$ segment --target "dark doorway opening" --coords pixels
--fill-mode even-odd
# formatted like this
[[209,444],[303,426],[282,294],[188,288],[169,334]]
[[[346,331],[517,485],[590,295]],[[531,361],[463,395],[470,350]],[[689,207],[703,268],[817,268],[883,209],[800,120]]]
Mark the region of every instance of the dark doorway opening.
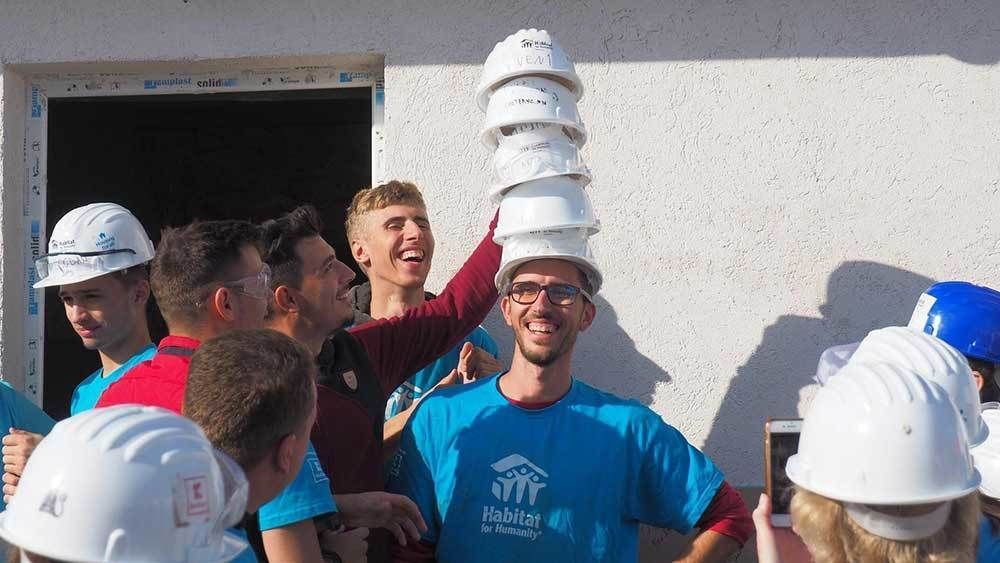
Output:
[[[254,93],[53,99],[49,103],[47,211],[49,235],[57,219],[74,207],[100,201],[116,202],[130,209],[140,219],[155,244],[163,227],[183,225],[195,219],[245,219],[257,222],[276,216],[306,202],[315,205],[324,217],[326,238],[353,268],[343,227],[346,208],[355,192],[371,182],[371,88],[340,89]],[[43,408],[56,419],[68,416],[70,397],[75,386],[100,365],[96,352],[85,350],[66,319],[56,288],[46,289]],[[166,333],[161,317],[153,309],[151,328],[155,342]]]

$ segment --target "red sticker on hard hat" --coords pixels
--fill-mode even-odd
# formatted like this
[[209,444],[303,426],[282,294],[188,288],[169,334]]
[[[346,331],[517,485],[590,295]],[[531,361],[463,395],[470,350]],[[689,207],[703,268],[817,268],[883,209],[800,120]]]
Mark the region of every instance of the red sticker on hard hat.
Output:
[[186,501],[186,516],[194,516],[208,514],[210,509],[208,484],[208,480],[206,476],[202,475],[193,477],[184,478],[184,482]]

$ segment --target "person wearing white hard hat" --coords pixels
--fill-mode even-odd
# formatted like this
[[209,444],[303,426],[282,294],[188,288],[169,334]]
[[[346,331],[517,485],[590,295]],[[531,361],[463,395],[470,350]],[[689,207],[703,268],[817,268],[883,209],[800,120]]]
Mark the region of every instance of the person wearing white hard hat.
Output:
[[939,385],[905,366],[873,362],[851,362],[818,392],[803,423],[798,452],[786,463],[786,473],[797,488],[790,505],[793,529],[809,551],[792,549],[797,537],[786,530],[774,530],[770,524],[770,501],[764,494],[754,515],[757,532],[758,560],[762,563],[795,563],[812,560],[827,563],[861,563],[865,562],[918,563],[928,561],[973,562],[975,555],[979,503],[975,492],[980,485],[980,474],[973,466],[963,421],[948,393]]
[[[93,408],[104,391],[134,366],[150,358],[156,352],[147,327],[146,308],[150,293],[147,264],[154,256],[153,245],[140,222],[130,211],[115,203],[95,203],[72,209],[56,223],[48,243],[48,252],[35,261],[37,280],[33,288],[58,287],[66,317],[86,348],[98,352],[101,365],[74,389],[69,410],[71,415]],[[5,498],[13,494],[24,464],[41,438],[41,433],[14,423],[14,430],[3,438]]]
[[427,397],[417,409],[404,433],[390,481],[390,489],[415,499],[429,527],[419,544],[395,547],[394,561],[484,562],[515,561],[638,561],[638,524],[643,523],[687,533],[697,527],[700,532],[682,556],[683,561],[727,561],[748,538],[752,530],[748,509],[714,464],[650,409],[593,388],[572,376],[572,354],[578,334],[590,327],[597,313],[592,299],[602,283],[601,272],[585,248],[551,240],[520,243],[534,251],[533,255],[509,254],[510,240],[505,241],[503,263],[495,280],[502,293],[501,310],[516,342],[510,370],[498,376],[441,390]]
[[887,327],[871,331],[861,342],[850,358],[848,365],[858,363],[888,363],[910,369],[919,375],[939,385],[947,392],[959,411],[970,445],[975,446],[986,440],[989,430],[982,421],[978,390],[967,360],[960,352],[939,338],[908,327]]
[[997,403],[985,405],[981,416],[991,431],[985,443],[972,449],[974,463],[982,478],[979,490],[982,513],[979,532],[979,541],[977,551],[977,563],[983,563],[1000,561],[1000,407]]
[[226,455],[215,450],[195,423],[162,409],[134,406],[89,410],[58,423],[29,460],[19,491],[6,511],[0,514],[0,538],[18,549],[20,562],[183,563],[221,563],[229,561],[248,548],[246,542],[225,529],[238,523],[246,510],[248,484],[242,470]]
[[147,327],[146,304],[150,296],[147,264],[154,258],[154,247],[143,226],[130,211],[115,203],[95,203],[71,210],[56,223],[48,244],[48,253],[35,261],[38,278],[34,288],[59,286],[59,296],[64,306],[67,318],[87,349],[98,351],[102,365],[75,389],[70,407],[71,416],[93,408],[103,392],[133,366],[151,357],[156,352]]

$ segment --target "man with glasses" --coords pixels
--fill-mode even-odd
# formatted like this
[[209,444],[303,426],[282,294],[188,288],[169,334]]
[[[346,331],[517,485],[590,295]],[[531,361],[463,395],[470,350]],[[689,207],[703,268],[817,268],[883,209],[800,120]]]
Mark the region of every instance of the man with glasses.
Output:
[[139,364],[106,390],[98,403],[98,407],[132,403],[163,407],[180,413],[190,358],[199,343],[229,330],[240,328],[258,328],[262,326],[269,298],[269,269],[261,260],[258,248],[258,229],[250,222],[230,220],[195,222],[183,227],[164,230],[151,269],[152,289],[170,334],[160,342],[155,356],[150,360]]
[[422,402],[404,431],[388,490],[409,496],[417,503],[429,528],[420,542],[394,548],[394,561],[485,562],[514,561],[637,561],[639,523],[688,532],[696,527],[701,531],[680,559],[684,561],[726,561],[749,537],[753,527],[745,504],[712,462],[649,408],[600,391],[572,377],[572,354],[578,334],[591,326],[597,312],[590,296],[600,288],[601,274],[589,258],[558,254],[503,266],[497,276],[504,319],[514,332],[515,349],[510,370],[496,377],[437,391]]
[[[271,269],[261,261],[259,228],[243,220],[195,222],[183,227],[164,231],[151,268],[152,289],[170,334],[162,340],[154,357],[138,365],[105,392],[98,407],[134,403],[166,408],[180,415],[192,356],[202,342],[233,330],[261,328],[272,294],[270,287]],[[305,455],[306,459],[292,483],[275,499],[261,507],[259,514],[261,524],[268,523],[263,539],[266,545],[269,534],[278,537],[304,519],[311,525],[311,518],[325,516],[337,510],[322,470],[317,470],[316,453],[308,443]],[[309,505],[296,507],[293,515],[288,509],[288,499],[311,498]],[[255,560],[248,551],[239,562]]]
[[[104,391],[134,366],[152,357],[155,351],[148,330],[146,312],[150,289],[146,264],[154,257],[153,245],[140,222],[130,211],[115,203],[95,203],[72,209],[57,222],[48,243],[48,253],[38,258],[35,264],[36,280],[34,288],[56,287],[68,321],[86,349],[97,350],[101,365],[75,388],[69,407],[70,414],[74,415],[93,408]],[[2,428],[14,428],[3,440],[5,498],[9,498],[14,493],[25,463],[42,437],[39,429],[23,420],[15,419]],[[20,404],[28,404],[22,397]],[[49,418],[48,428],[54,424]]]

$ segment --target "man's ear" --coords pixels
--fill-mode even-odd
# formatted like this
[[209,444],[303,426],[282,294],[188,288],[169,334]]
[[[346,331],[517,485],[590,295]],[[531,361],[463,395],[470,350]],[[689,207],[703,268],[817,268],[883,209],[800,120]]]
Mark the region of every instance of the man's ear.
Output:
[[279,285],[274,291],[274,306],[280,311],[287,314],[287,313],[298,312],[299,309],[298,304],[293,291],[287,285]]
[[220,319],[231,322],[236,318],[234,294],[228,287],[218,287],[212,294],[208,301],[208,304],[214,314]]
[[299,438],[293,433],[289,433],[281,439],[275,452],[275,461],[276,467],[282,474],[291,474],[298,471],[294,466],[294,451]]
[[130,296],[133,304],[145,306],[151,294],[150,284],[148,280],[144,279],[133,284]]
[[371,258],[362,240],[358,239],[352,239],[350,242],[352,256],[357,264],[363,268],[369,268],[371,263]]
[[985,384],[984,376],[980,372],[973,370],[972,372],[977,388],[977,390],[981,392]]
[[592,324],[596,316],[596,306],[588,300],[585,300],[584,307],[581,318],[579,331],[586,331]]
[[514,326],[511,319],[510,314],[510,299],[509,295],[504,295],[500,301],[500,308],[503,315],[505,321],[508,326],[512,327]]

